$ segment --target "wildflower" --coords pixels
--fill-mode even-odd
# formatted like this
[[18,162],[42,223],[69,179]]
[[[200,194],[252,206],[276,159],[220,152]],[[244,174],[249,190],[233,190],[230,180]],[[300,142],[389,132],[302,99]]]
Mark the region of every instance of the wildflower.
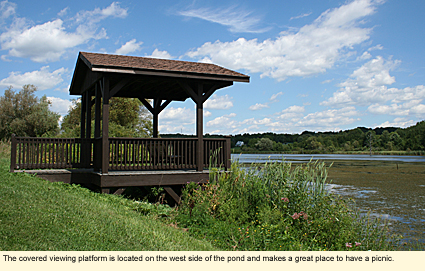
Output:
[[352,244],[351,243],[347,243],[345,244],[347,248],[351,248],[352,246]]
[[359,242],[355,242],[355,245],[356,247],[361,245],[361,243]]
[[286,197],[282,197],[281,200],[283,200],[285,202],[289,202],[289,199]]
[[301,216],[299,214],[295,212],[291,217],[295,220],[299,218]]

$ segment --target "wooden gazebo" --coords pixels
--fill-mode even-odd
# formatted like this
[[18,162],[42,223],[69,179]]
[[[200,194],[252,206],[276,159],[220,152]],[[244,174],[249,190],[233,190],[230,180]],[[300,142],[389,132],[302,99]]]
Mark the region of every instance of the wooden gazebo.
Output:
[[[81,96],[81,139],[53,139],[12,137],[11,170],[45,169],[52,168],[62,170],[38,171],[39,176],[56,181],[77,182],[93,184],[101,187],[103,192],[109,192],[109,188],[122,188],[130,186],[161,185],[175,198],[169,185],[185,184],[189,181],[201,182],[208,180],[208,165],[226,168],[230,167],[230,138],[216,139],[203,139],[203,104],[216,90],[230,86],[235,82],[249,82],[249,76],[212,64],[128,56],[80,52],[70,87],[70,94]],[[109,100],[113,97],[138,98],[153,115],[153,138],[109,138],[108,133],[109,111]],[[189,98],[196,103],[196,138],[172,139],[158,138],[158,115],[171,101],[184,101]],[[95,117],[94,137],[91,136],[91,119],[93,109]]]

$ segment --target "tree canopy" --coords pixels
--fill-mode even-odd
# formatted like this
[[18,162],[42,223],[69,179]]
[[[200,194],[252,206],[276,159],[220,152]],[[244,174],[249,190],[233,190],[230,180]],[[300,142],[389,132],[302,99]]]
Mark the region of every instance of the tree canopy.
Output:
[[49,107],[50,103],[45,95],[40,99],[33,94],[38,90],[34,85],[26,85],[18,92],[16,92],[10,87],[5,91],[4,96],[0,97],[0,139],[10,139],[12,134],[16,134],[17,136],[40,137],[52,136],[56,135],[59,129],[58,123],[59,121],[60,115],[51,111]]
[[[152,120],[149,112],[138,99],[132,98],[125,98],[115,97],[110,99],[109,118],[109,137],[150,137],[152,134]],[[61,136],[66,137],[80,137],[81,101],[78,99],[73,101],[73,105],[65,116],[61,125]],[[92,137],[94,133],[94,110],[91,110],[92,128]]]

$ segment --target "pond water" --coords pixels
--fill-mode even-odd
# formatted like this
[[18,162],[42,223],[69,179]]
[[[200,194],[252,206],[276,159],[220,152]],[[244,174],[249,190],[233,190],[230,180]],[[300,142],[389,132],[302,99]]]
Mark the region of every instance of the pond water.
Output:
[[233,159],[245,164],[258,163],[264,163],[268,161],[282,161],[294,163],[304,163],[310,161],[310,159],[324,161],[327,165],[333,164],[328,171],[330,183],[328,185],[329,190],[344,197],[354,199],[358,208],[363,212],[368,212],[373,216],[381,217],[387,219],[393,233],[402,234],[404,242],[418,242],[425,243],[425,156],[401,156],[337,155],[309,155],[243,154],[241,155],[231,155]]
[[425,163],[425,156],[419,156],[377,155],[361,155],[339,154],[274,154],[232,154],[231,156],[232,160],[239,160],[240,163],[248,164],[253,163],[263,163],[269,161],[283,161],[294,163],[303,163],[307,162],[312,159],[314,160],[333,161],[343,160],[360,161],[382,161],[405,162],[421,162]]

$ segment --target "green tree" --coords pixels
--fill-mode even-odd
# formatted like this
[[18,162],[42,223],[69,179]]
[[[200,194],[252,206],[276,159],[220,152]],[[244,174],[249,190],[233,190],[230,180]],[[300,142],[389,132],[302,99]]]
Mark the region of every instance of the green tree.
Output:
[[44,95],[40,100],[34,93],[38,90],[34,85],[26,85],[17,93],[10,87],[5,91],[4,96],[0,97],[0,139],[10,139],[11,135],[34,137],[51,136],[55,136],[59,130],[58,123],[60,117],[59,114],[52,112],[49,107],[50,103]]
[[[109,124],[109,137],[150,137],[152,134],[152,120],[151,115],[149,112],[138,99],[132,98],[127,98],[115,97],[110,99]],[[74,105],[68,112],[68,113],[64,118],[61,127],[63,137],[80,137],[81,100],[73,100]],[[91,112],[92,128],[91,132],[93,137],[94,131],[94,109],[92,108]]]
[[257,143],[255,144],[256,148],[257,148],[261,151],[269,151],[273,149],[273,145],[275,142],[270,139],[265,137],[266,138],[263,138],[259,139]]

